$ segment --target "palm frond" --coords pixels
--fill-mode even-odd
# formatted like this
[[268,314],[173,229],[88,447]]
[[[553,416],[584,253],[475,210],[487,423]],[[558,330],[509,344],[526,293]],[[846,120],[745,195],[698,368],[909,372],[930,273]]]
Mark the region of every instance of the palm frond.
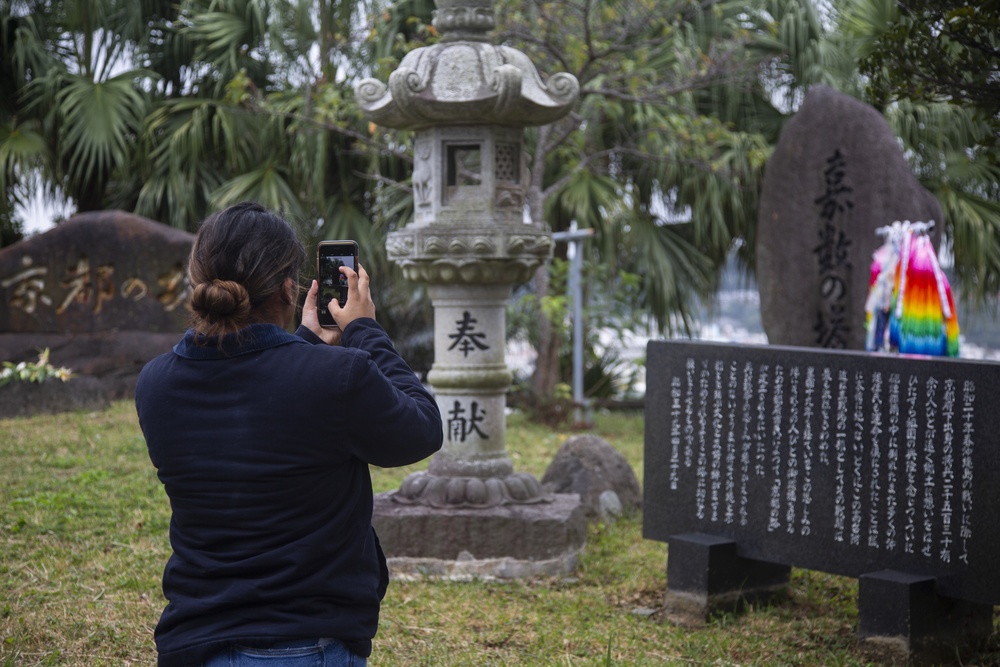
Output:
[[75,184],[88,183],[95,173],[98,179],[105,179],[119,166],[127,163],[130,155],[130,141],[142,123],[147,107],[145,95],[134,84],[134,79],[143,75],[138,71],[124,73],[104,82],[75,77],[69,79],[56,97],[61,113],[61,128],[62,140],[67,146],[69,180]]
[[40,167],[47,155],[47,145],[42,135],[36,131],[38,123],[30,121],[16,125],[10,122],[0,123],[0,191],[4,192],[22,177]]
[[976,307],[995,306],[1000,288],[1000,202],[956,189],[944,188],[935,193],[942,205],[952,241],[952,249],[955,259],[955,269],[960,281],[962,297],[972,302]]
[[243,173],[221,184],[210,196],[211,205],[217,210],[242,201],[253,200],[270,209],[281,212],[286,217],[303,218],[304,214],[300,201],[286,179],[285,170],[277,163],[269,162],[250,172]]
[[714,262],[703,254],[689,241],[690,224],[666,225],[636,225],[633,230],[634,272],[644,276],[644,303],[662,331],[671,332],[682,330],[690,334],[700,301],[711,294],[714,284]]
[[621,206],[621,192],[617,183],[609,177],[600,175],[587,168],[583,168],[575,171],[556,195],[549,198],[547,205],[560,208],[558,217],[565,220],[574,220],[582,227],[603,227],[603,221],[617,208]]
[[836,15],[838,31],[852,41],[854,53],[860,58],[867,57],[874,48],[879,37],[887,32],[900,13],[896,0],[841,0],[836,5]]

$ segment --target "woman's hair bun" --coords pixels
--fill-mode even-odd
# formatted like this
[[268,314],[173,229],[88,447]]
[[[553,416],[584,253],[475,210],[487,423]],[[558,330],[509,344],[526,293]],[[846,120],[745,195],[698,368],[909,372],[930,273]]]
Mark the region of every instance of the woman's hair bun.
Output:
[[191,308],[197,315],[213,324],[226,322],[238,325],[246,321],[250,314],[251,308],[251,299],[246,287],[236,281],[215,279],[210,282],[202,283],[194,286],[191,301]]

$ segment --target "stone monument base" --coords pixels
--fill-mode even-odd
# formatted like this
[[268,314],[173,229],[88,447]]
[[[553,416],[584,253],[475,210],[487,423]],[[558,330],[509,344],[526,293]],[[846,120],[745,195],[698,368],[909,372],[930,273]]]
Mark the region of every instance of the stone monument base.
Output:
[[393,576],[410,577],[475,578],[479,577],[518,578],[567,574],[573,570],[586,539],[587,521],[578,494],[551,494],[542,502],[527,504],[507,504],[486,508],[442,508],[396,503],[392,498],[394,491],[375,495],[373,522]]
[[936,578],[889,570],[862,575],[859,579],[859,637],[862,651],[871,659],[885,663],[912,665],[928,665],[952,662],[956,657],[977,652],[987,641],[992,631],[993,621],[993,606],[944,597],[936,594]]
[[724,538],[701,533],[670,536],[667,563],[667,589],[664,600],[664,617],[671,622],[684,626],[696,627],[704,624],[712,614],[720,612],[737,612],[751,602],[764,602],[785,595],[788,587],[790,567],[741,557],[737,553],[737,542]]
[[0,388],[0,419],[81,410],[103,410],[113,401],[132,398],[139,373],[148,361],[160,354],[170,351],[183,334],[180,330],[170,333],[133,330],[113,330],[90,333],[0,333],[0,361],[36,361],[42,349],[50,349],[50,363],[57,367],[67,367],[75,374],[67,383],[50,378],[43,383],[11,383]]
[[0,419],[9,419],[44,414],[54,414],[73,411],[96,411],[106,409],[116,397],[100,379],[90,376],[74,376],[66,383],[52,377],[41,383],[20,382],[8,384],[0,388]]

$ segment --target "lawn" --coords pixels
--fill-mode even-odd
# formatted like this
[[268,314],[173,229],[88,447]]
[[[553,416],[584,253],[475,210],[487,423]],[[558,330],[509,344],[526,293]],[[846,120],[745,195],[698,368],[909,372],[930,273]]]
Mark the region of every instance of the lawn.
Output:
[[[665,588],[666,545],[641,538],[641,517],[630,517],[611,524],[592,525],[579,567],[571,576],[509,581],[394,581],[387,594],[370,664],[374,667],[448,666],[721,665],[866,665],[857,643],[856,581],[794,569],[788,595],[772,605],[755,606],[741,614],[722,614],[697,630],[663,623],[657,613]],[[101,412],[83,412],[0,421],[0,665],[8,666],[63,665],[111,666],[156,664],[152,633],[163,603],[158,580],[170,550],[167,538],[169,506],[149,461],[131,402],[120,402]],[[550,430],[515,414],[508,421],[508,451],[517,469],[541,477],[558,448],[573,433]],[[642,480],[643,419],[639,413],[596,414],[595,433],[612,443],[628,459]],[[372,471],[376,491],[392,490],[416,467]],[[1000,643],[993,641],[990,651],[963,665],[998,664]]]

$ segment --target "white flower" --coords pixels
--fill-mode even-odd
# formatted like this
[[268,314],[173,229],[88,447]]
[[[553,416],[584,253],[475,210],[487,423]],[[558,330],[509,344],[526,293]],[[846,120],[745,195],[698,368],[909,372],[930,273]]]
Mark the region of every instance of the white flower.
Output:
[[66,382],[73,377],[72,371],[67,367],[56,368],[50,364],[50,350],[46,348],[40,351],[38,362],[32,363],[23,361],[16,364],[12,362],[2,362],[0,370],[0,387],[14,381],[24,381],[41,383],[50,377]]

